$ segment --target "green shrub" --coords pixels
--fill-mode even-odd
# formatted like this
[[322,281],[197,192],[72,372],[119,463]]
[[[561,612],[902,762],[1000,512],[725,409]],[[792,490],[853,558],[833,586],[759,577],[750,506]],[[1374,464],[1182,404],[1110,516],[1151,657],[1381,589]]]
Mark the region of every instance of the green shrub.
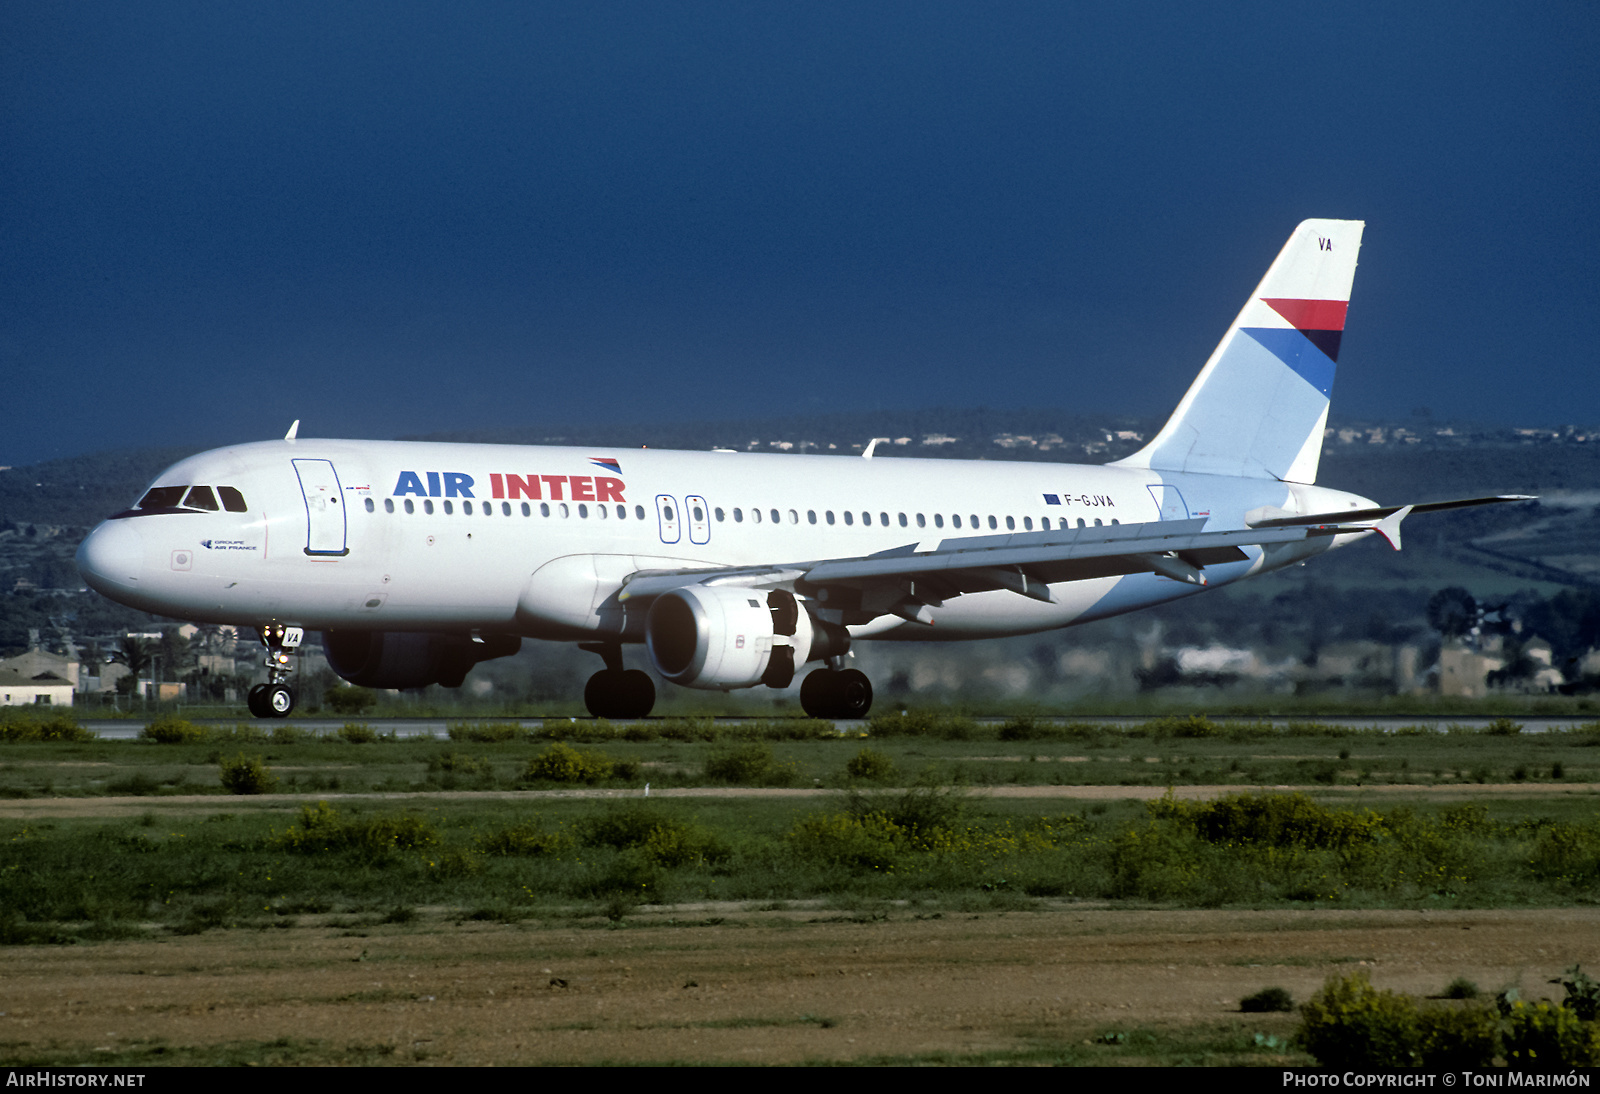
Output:
[[1220,735],[1221,731],[1220,727],[1205,715],[1191,715],[1186,717],[1170,716],[1151,719],[1143,728],[1146,733],[1153,736],[1185,738],[1206,738]]
[[1446,986],[1442,994],[1443,998],[1451,1000],[1472,1000],[1481,997],[1481,991],[1475,982],[1463,977],[1458,977]]
[[377,696],[375,692],[367,688],[347,685],[334,685],[324,692],[324,704],[334,712],[342,716],[359,716],[377,705]]
[[1420,1028],[1416,1004],[1409,996],[1373,988],[1364,971],[1347,976],[1329,978],[1324,985],[1303,1007],[1299,1040],[1321,1065],[1328,1068],[1413,1067],[1420,1063]]
[[717,727],[714,719],[707,717],[702,718],[668,718],[659,723],[658,732],[662,738],[686,742],[699,741],[713,741],[717,736]]
[[1496,719],[1488,724],[1483,731],[1490,735],[1501,736],[1514,736],[1522,733],[1523,725],[1508,717],[1502,717]]
[[999,740],[1008,742],[1040,739],[1052,735],[1050,727],[1039,723],[1033,718],[1026,715],[1009,719],[1001,725],[998,731]]
[[932,737],[953,740],[968,740],[977,732],[978,726],[973,719],[958,713],[923,711],[900,711],[873,714],[867,722],[867,733],[873,737],[897,737],[901,736]]
[[1498,1017],[1492,1006],[1474,1002],[1464,1006],[1430,1006],[1419,1009],[1417,1050],[1422,1066],[1438,1072],[1490,1067],[1500,1050]]
[[587,819],[578,826],[580,837],[585,844],[636,852],[652,865],[664,867],[677,867],[724,860],[731,851],[718,835],[707,827],[680,819],[642,802],[629,802],[608,809],[599,815]]
[[1600,983],[1583,972],[1580,965],[1576,964],[1567,970],[1565,978],[1560,981],[1566,992],[1565,1006],[1573,1010],[1582,1021],[1593,1022],[1600,1016]]
[[1269,987],[1244,998],[1240,1002],[1240,1012],[1251,1013],[1287,1012],[1294,1010],[1292,996],[1287,990],[1280,987]]
[[379,856],[398,850],[416,850],[439,842],[437,832],[430,823],[420,818],[408,815],[365,818],[345,818],[324,801],[314,806],[302,806],[299,822],[271,840],[270,846],[297,853],[355,851],[371,856]]
[[358,744],[375,743],[378,739],[378,734],[367,723],[355,722],[345,722],[338,731],[339,738],[347,743]]
[[1167,796],[1146,805],[1153,818],[1185,821],[1202,838],[1213,844],[1246,844],[1262,846],[1342,849],[1370,842],[1384,832],[1384,819],[1370,810],[1329,809],[1304,794],[1231,794],[1211,802],[1197,803],[1178,801],[1169,790]]
[[261,756],[252,757],[241,754],[231,759],[220,760],[220,782],[229,793],[237,795],[251,795],[271,793],[277,789],[278,780],[266,766]]
[[8,708],[0,716],[0,741],[85,741],[93,739],[93,735],[78,723],[70,712],[47,708],[45,713],[41,713],[35,708]]
[[452,751],[431,757],[427,765],[428,771],[470,775],[485,775],[492,773],[492,765],[487,761],[458,752]]
[[792,853],[805,860],[841,865],[849,868],[880,871],[893,868],[909,848],[906,831],[881,813],[873,812],[859,815],[845,813],[813,814],[801,818],[784,837]]
[[449,723],[448,733],[451,740],[485,743],[493,743],[517,740],[524,736],[524,732],[520,724],[513,722],[495,722],[481,721],[476,723],[466,722]]
[[709,781],[748,786],[788,786],[796,780],[797,773],[793,764],[780,764],[776,762],[770,745],[757,742],[717,750],[707,758],[704,770],[705,776]]
[[570,844],[570,838],[562,834],[546,831],[537,820],[527,823],[502,829],[479,837],[474,846],[482,853],[505,856],[544,856],[558,854]]
[[914,845],[925,846],[937,834],[953,830],[964,825],[968,819],[970,802],[966,793],[958,788],[924,782],[900,792],[850,793],[846,799],[847,812],[856,817],[880,816],[905,834]]
[[1558,822],[1541,830],[1536,837],[1529,860],[1532,871],[1541,878],[1591,884],[1600,873],[1600,833],[1593,824],[1580,824],[1569,822]]
[[526,778],[531,781],[593,784],[612,777],[614,762],[603,753],[578,750],[562,742],[556,742],[528,762]]
[[870,748],[864,747],[846,763],[845,772],[850,779],[875,783],[887,783],[893,780],[896,774],[894,764],[888,755]]
[[141,736],[161,744],[189,744],[203,742],[208,739],[209,733],[207,729],[175,716],[167,715],[158,718],[145,726]]
[[1511,1003],[1505,1019],[1501,1052],[1509,1067],[1524,1070],[1550,1070],[1559,1068],[1595,1066],[1600,1063],[1600,1028],[1591,1022],[1585,1022],[1571,1009],[1546,1002],[1534,1004],[1517,1001]]

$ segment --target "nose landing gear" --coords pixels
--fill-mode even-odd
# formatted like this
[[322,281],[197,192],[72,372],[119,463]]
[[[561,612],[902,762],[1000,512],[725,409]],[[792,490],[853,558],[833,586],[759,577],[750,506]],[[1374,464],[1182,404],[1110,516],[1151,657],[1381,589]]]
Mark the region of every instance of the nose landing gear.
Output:
[[261,628],[258,632],[264,648],[268,682],[251,687],[247,697],[247,704],[251,714],[258,718],[285,718],[293,710],[296,700],[295,692],[289,687],[291,652],[299,647],[303,639],[302,628],[275,625]]

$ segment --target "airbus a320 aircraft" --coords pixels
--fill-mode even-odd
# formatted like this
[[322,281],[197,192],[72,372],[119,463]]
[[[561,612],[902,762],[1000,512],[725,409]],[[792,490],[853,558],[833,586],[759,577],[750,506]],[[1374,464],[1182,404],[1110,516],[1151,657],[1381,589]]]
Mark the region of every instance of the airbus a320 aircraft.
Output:
[[1409,513],[1514,499],[1508,496],[1395,507],[1314,485],[1363,222],[1309,219],[1298,226],[1162,430],[1136,454],[1106,466],[907,459],[819,456],[299,439],[243,444],[188,457],[160,474],[134,506],[93,529],[77,554],[85,581],[112,600],[169,617],[255,628],[264,644],[268,680],[249,693],[254,715],[282,718],[294,707],[289,658],[307,630],[321,630],[329,665],[348,682],[370,688],[458,687],[475,663],[515,653],[524,637],[577,642],[605,661],[585,687],[586,707],[598,717],[645,717],[656,699],[650,675],[624,668],[623,647],[643,643],[658,675],[677,685],[702,689],[787,688],[804,665],[818,662],[799,688],[803,708],[814,717],[864,717],[873,702],[869,678],[845,664],[854,643],[867,640],[956,640],[1030,633],[1098,620],[1272,571],[1376,532],[1399,549],[1399,524]]

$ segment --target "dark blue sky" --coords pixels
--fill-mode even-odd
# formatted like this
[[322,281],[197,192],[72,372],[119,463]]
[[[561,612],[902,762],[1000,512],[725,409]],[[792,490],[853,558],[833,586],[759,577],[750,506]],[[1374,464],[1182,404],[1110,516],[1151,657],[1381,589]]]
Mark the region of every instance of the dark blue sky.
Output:
[[1600,9],[1590,4],[592,3],[132,3],[13,0],[0,8],[0,371],[5,409],[0,465],[142,443],[215,443],[278,436],[297,417],[306,435],[385,436],[463,428],[979,404],[1159,415],[1169,411],[1296,221],[1311,215],[1369,221],[1334,397],[1336,415],[1403,416],[1423,404],[1437,415],[1531,424],[1600,421],[1597,182],[1600,178]]

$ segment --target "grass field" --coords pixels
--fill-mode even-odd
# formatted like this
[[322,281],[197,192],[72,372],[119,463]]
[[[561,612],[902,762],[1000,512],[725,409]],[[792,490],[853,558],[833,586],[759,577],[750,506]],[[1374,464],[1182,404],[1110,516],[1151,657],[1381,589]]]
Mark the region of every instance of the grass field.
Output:
[[[307,913],[407,919],[420,907],[449,908],[456,917],[502,921],[593,914],[619,920],[647,903],[821,901],[853,909],[900,901],[930,910],[1019,909],[1038,899],[1114,899],[1196,906],[1486,907],[1583,904],[1600,896],[1600,828],[1591,787],[1600,780],[1600,735],[1592,726],[1528,736],[1508,721],[1475,731],[1382,733],[1355,727],[1161,719],[1134,730],[1024,719],[988,725],[939,713],[881,716],[851,739],[810,720],[737,723],[685,720],[626,725],[561,720],[533,733],[511,723],[459,723],[449,741],[381,737],[359,722],[330,737],[159,721],[139,741],[33,739],[19,729],[0,748],[0,793],[14,802],[1,822],[0,937],[13,944],[131,936],[152,930],[191,933],[228,925],[288,926]],[[1203,787],[1211,802],[1181,799],[1073,801],[1048,796],[1048,787]],[[82,810],[28,810],[28,801],[81,798]],[[93,809],[96,798],[120,802],[114,814]]]

